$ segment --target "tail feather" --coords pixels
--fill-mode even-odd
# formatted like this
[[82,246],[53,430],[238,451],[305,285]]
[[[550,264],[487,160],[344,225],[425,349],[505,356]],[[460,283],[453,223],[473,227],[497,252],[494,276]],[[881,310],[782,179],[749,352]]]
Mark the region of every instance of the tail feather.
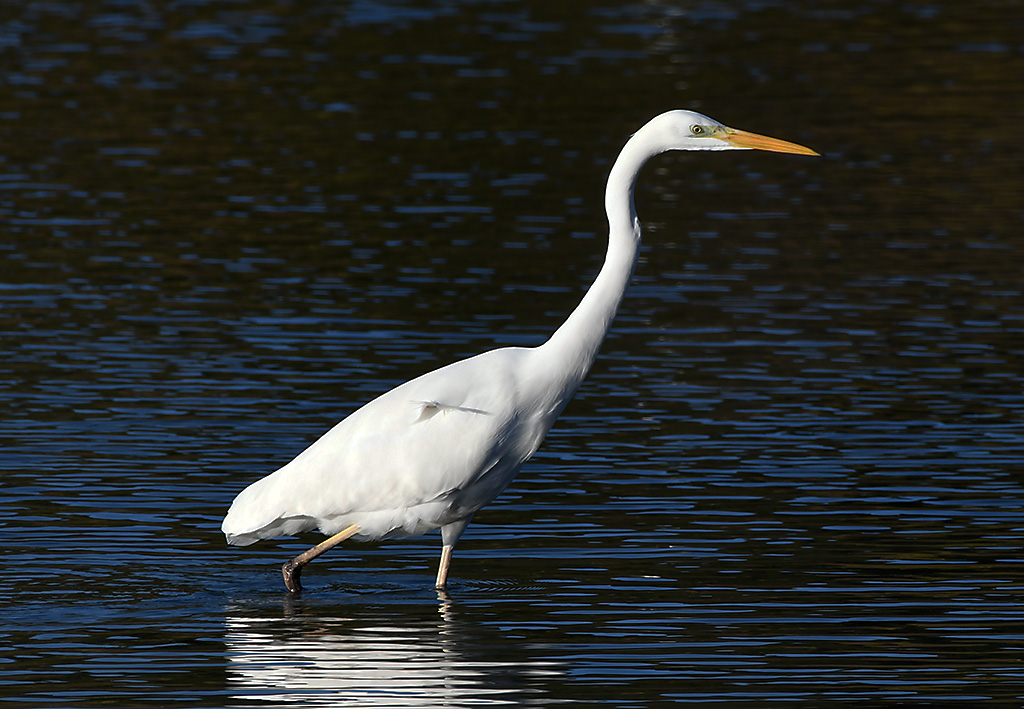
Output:
[[254,483],[242,491],[234,500],[222,523],[222,530],[229,545],[246,546],[260,540],[297,534],[317,527],[317,520],[309,515],[293,514],[282,508],[280,495],[276,494],[274,476],[269,476]]
[[246,532],[230,532],[226,530],[227,517],[223,528],[228,545],[247,546],[261,540],[294,535],[317,528],[317,522],[314,518],[306,516],[293,516],[295,517],[280,518],[276,519],[269,524],[257,529]]

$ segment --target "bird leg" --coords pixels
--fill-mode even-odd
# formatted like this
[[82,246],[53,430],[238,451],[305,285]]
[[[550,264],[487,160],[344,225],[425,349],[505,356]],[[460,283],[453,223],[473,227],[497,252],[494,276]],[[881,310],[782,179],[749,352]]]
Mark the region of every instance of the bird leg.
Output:
[[452,556],[453,549],[453,545],[443,545],[435,588],[440,589],[446,588],[446,584],[448,572]]
[[300,581],[301,570],[303,566],[345,540],[356,534],[359,530],[358,525],[353,524],[283,564],[282,571],[284,582],[289,591],[293,593],[299,593],[302,589]]

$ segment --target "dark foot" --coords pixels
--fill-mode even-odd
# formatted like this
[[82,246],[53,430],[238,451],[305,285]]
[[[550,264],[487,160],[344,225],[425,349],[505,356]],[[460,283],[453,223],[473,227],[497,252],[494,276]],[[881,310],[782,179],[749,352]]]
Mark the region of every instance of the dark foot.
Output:
[[302,566],[295,563],[294,559],[283,564],[282,571],[284,582],[289,591],[293,593],[300,593],[302,589],[300,579]]

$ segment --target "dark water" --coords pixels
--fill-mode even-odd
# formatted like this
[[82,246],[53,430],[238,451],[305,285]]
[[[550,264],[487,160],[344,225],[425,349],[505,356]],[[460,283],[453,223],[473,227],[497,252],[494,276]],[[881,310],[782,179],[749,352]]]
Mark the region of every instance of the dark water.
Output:
[[[384,706],[761,704],[1017,702],[1024,694],[1024,265],[1020,77],[1024,75],[1024,7],[1015,2],[730,3],[308,2],[6,3],[0,15],[0,451],[0,605],[0,695],[8,706]],[[226,548],[218,524],[232,497],[375,394],[439,364],[500,345],[540,343],[576,303],[603,255],[602,180],[623,140],[653,114],[691,106],[729,124],[811,145],[823,159],[748,153],[665,156],[645,171],[636,199],[648,231],[636,278],[595,370],[542,449],[505,494],[478,515],[457,549],[449,599],[431,590],[439,537],[339,549],[308,570],[302,599],[285,599],[277,565],[316,537]]]

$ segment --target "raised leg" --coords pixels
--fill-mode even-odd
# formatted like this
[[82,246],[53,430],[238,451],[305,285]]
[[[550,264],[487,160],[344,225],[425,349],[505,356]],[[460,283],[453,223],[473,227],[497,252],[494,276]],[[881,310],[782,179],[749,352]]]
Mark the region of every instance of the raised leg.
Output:
[[300,575],[303,566],[345,540],[357,533],[359,529],[358,525],[353,524],[315,546],[300,554],[291,560],[283,564],[282,571],[285,585],[291,593],[297,593],[301,591]]
[[452,556],[454,546],[446,544],[442,549],[437,578],[435,587],[438,589],[444,589],[446,586],[448,572]]

